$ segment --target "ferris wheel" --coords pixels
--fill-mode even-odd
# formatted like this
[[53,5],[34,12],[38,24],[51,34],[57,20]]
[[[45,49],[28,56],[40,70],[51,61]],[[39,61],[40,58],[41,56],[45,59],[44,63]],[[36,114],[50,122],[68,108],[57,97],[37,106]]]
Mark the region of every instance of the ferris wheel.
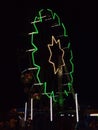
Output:
[[[22,71],[22,79],[26,79],[25,84],[29,82],[29,86],[33,95],[43,95],[47,96],[49,98],[53,97],[52,98],[55,103],[59,103],[59,105],[63,106],[63,104],[66,99],[70,94],[71,93],[74,98],[73,78],[74,71],[73,54],[69,37],[65,26],[58,15],[50,9],[41,9],[35,17],[33,21],[31,22],[32,28],[32,32],[29,33],[30,41],[30,48],[26,50],[26,53],[29,54],[30,58],[30,63],[31,63],[30,67]],[[29,72],[29,75],[26,73]]]
[[[74,75],[74,71],[73,54],[70,39],[68,35],[68,33],[64,24],[61,20],[57,13],[54,12],[50,9],[41,9],[37,14],[31,23],[32,29],[32,31],[28,33],[29,37],[30,37],[29,44],[29,48],[25,51],[28,56],[29,60],[29,66],[25,67],[26,68],[21,71],[21,79],[25,86],[25,92],[30,95],[29,96],[29,103],[31,115],[31,121],[33,117],[33,99],[37,100],[38,102],[34,101],[38,104],[37,105],[38,108],[40,104],[39,101],[45,99],[41,97],[45,97],[50,100],[50,119],[52,122],[52,102],[53,100],[54,107],[58,105],[61,112],[63,108],[69,104],[73,105],[72,104],[72,102],[69,102],[70,98],[70,94],[75,101],[76,102],[77,120],[78,123],[79,119],[78,115],[77,94],[75,94],[75,93],[73,85]],[[26,101],[25,108],[25,119],[26,121],[27,107],[27,103]],[[46,102],[48,101],[45,98]]]

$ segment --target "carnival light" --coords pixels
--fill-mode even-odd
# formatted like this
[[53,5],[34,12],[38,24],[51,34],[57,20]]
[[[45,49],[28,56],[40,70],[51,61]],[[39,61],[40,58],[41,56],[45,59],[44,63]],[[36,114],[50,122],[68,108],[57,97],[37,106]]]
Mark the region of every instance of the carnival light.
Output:
[[[46,44],[49,46],[47,47],[50,53],[50,55],[49,59],[46,60],[50,62],[49,63],[53,65],[54,74],[56,75],[61,68],[64,68],[61,70],[64,70],[66,75],[66,79],[68,79],[67,83],[65,84],[67,84],[64,89],[63,89],[66,96],[68,96],[70,92],[73,85],[73,74],[74,70],[73,57],[72,51],[70,46],[70,42],[66,43],[62,42],[61,40],[62,36],[65,40],[68,37],[65,26],[64,25],[61,21],[58,15],[51,10],[50,9],[46,9],[47,13],[45,15],[45,11],[46,10],[42,9],[37,13],[39,14],[35,17],[33,22],[30,23],[33,25],[34,30],[28,34],[31,36],[31,41],[32,49],[27,50],[30,51],[32,55],[32,60],[34,68],[36,68],[36,79],[37,79],[36,83],[33,84],[39,84],[40,87],[43,88],[44,94],[48,96],[47,97],[51,98],[52,97],[54,102],[58,101],[56,99],[56,95],[53,93],[55,93],[53,89],[51,92],[48,92],[47,90],[48,82],[45,80],[43,83],[41,80],[40,76],[39,76],[41,71],[41,67],[36,61],[35,63],[36,56],[35,58],[35,53],[38,53],[39,51],[38,46],[37,48],[37,43],[35,41],[35,35],[36,37],[39,33],[39,29],[37,25],[40,23],[40,27],[41,25],[41,24],[45,22],[49,22],[51,20],[56,21],[56,24],[50,26],[51,29],[53,29],[57,27],[61,27],[62,29],[62,34],[61,34],[58,36],[57,36],[53,34],[51,35],[52,43],[50,44]],[[59,50],[62,52],[61,61],[61,62],[57,68],[56,65],[56,64],[53,60],[52,62],[53,51],[52,53],[52,48],[54,45],[58,45]],[[70,71],[66,68],[68,68],[66,62],[66,60],[64,56],[66,56],[66,50],[69,50],[70,53],[69,62],[71,65],[71,69]],[[66,86],[69,89],[67,90],[66,91]],[[62,73],[63,72],[59,73],[62,74]],[[48,16],[47,14],[48,12]]]
[[[48,48],[50,52],[50,56],[48,61],[53,65],[54,73],[55,75],[59,70],[60,69],[64,66],[65,66],[65,63],[63,58],[64,56],[64,51],[61,47],[60,39],[57,40],[57,42],[54,36],[52,36],[52,44],[48,44]],[[57,44],[59,48],[62,53],[62,54],[61,58],[62,64],[58,66],[60,67],[56,68],[56,65],[54,64],[57,64],[52,61],[52,57],[53,51],[52,53],[51,47],[55,45],[53,44]],[[58,53],[58,52],[57,51],[57,53]]]

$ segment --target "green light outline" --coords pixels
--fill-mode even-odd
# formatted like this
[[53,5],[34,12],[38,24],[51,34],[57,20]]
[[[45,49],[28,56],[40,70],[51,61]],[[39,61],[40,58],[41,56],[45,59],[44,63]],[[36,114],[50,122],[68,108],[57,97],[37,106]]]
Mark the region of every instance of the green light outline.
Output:
[[[35,63],[35,59],[34,55],[38,50],[38,49],[34,43],[34,35],[37,35],[39,32],[36,25],[37,21],[42,22],[43,22],[42,19],[42,13],[44,9],[42,9],[38,12],[39,16],[36,16],[34,20],[33,25],[35,30],[36,31],[32,32],[31,36],[32,34],[31,39],[31,43],[34,48],[34,51],[32,53],[32,58],[33,64],[36,68],[37,66],[38,71],[37,72],[36,77],[38,81],[38,83],[41,83],[41,81],[39,77],[40,70],[40,66]],[[68,94],[71,88],[73,83],[73,76],[72,75],[74,71],[74,66],[73,61],[72,63],[73,57],[72,50],[70,50],[71,55],[70,62],[72,66],[72,71],[69,73],[71,78],[71,81],[67,83],[69,90],[69,91],[65,91],[67,90],[65,88],[64,92],[66,95],[67,97],[68,95]],[[53,13],[53,11],[49,9],[47,9],[51,14],[53,19],[57,18],[58,22],[59,25],[63,27],[64,31],[64,36],[67,37],[68,37],[67,32],[66,34],[66,29],[63,23],[60,22],[60,17],[55,13]],[[57,102],[56,101],[56,97],[55,99],[54,91],[51,91],[51,93],[47,93],[47,82],[45,82],[43,83],[44,91],[44,92],[47,96],[49,99],[52,95],[53,98],[53,101]],[[67,48],[70,48],[70,43],[69,41]]]

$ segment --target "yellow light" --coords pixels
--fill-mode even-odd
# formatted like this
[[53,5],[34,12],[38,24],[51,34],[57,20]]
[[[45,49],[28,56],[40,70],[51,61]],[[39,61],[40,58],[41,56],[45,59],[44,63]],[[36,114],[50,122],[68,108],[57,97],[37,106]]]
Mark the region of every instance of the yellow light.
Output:
[[[52,36],[52,44],[48,44],[48,48],[50,52],[50,56],[48,62],[49,60],[49,64],[50,62],[53,66],[54,72],[55,75],[59,70],[60,69],[64,66],[65,66],[65,63],[63,58],[64,56],[64,51],[61,47],[60,39],[57,40],[57,42],[54,36]],[[58,44],[59,48],[62,52],[62,56],[61,61],[62,59],[62,63],[56,70],[55,63],[51,61],[52,56],[52,52],[50,47],[54,45],[54,44]]]

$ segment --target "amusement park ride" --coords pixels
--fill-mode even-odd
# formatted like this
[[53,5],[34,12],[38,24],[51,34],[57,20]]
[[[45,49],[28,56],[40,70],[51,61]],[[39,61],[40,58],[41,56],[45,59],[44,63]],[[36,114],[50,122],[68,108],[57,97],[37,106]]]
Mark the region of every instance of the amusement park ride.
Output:
[[24,88],[25,92],[28,96],[28,99],[25,104],[25,114],[24,116],[25,122],[29,117],[31,121],[32,120],[34,119],[36,115],[35,113],[38,112],[47,110],[49,113],[50,121],[53,121],[55,114],[60,113],[62,117],[65,112],[66,115],[67,109],[68,111],[71,107],[75,110],[76,116],[76,122],[80,121],[79,120],[78,113],[78,108],[77,93],[75,93],[73,85],[74,70],[73,55],[73,54],[69,37],[64,24],[61,20],[59,16],[50,9],[41,9],[35,17],[33,21],[32,23],[31,21],[32,28],[32,32],[29,33],[30,41],[31,42],[28,49],[26,49],[25,54],[29,56],[30,64],[25,69],[21,71],[21,79],[25,87]]

